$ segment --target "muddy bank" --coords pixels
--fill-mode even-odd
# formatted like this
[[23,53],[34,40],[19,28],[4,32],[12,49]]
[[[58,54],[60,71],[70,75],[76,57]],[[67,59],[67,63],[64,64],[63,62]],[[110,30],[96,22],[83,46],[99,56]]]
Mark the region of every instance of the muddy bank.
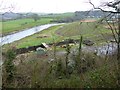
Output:
[[[110,54],[114,53],[115,50],[116,52],[117,46],[115,43],[111,43],[101,46],[88,46],[86,45],[83,47],[82,48],[83,51],[92,52],[94,52],[98,55],[106,55],[107,53]],[[65,45],[70,44],[79,44],[79,39],[76,40],[72,39],[66,39],[68,40],[64,40],[60,42],[54,43],[45,44],[49,46],[47,47],[50,47],[54,45],[59,46],[63,48],[65,48]],[[46,49],[46,47],[42,44],[40,45],[32,46],[25,48],[23,48],[15,49],[15,53],[17,54],[21,54],[33,51],[37,51],[35,50],[40,47]]]
[[[32,46],[24,48],[15,49],[14,52],[17,54],[21,54],[33,51],[37,51],[35,50],[40,47],[43,48],[47,48],[42,44],[40,45]],[[60,46],[68,44],[74,44],[78,42],[79,42],[79,40],[75,40],[71,39],[69,40],[65,40],[60,42],[54,43],[52,43],[46,44],[50,47],[54,45],[59,46]],[[4,51],[3,54],[4,55],[5,55]]]
[[[32,46],[25,48],[20,48],[15,50],[16,55],[17,54],[21,54],[26,53],[32,51],[36,51],[37,48],[42,47],[40,48],[45,48],[45,47],[42,43],[41,45],[33,46]],[[71,39],[69,40],[67,40],[55,43],[52,43],[46,44],[50,47],[54,45],[59,46],[60,46],[68,44],[74,44],[78,42],[79,42],[79,40],[75,40]]]

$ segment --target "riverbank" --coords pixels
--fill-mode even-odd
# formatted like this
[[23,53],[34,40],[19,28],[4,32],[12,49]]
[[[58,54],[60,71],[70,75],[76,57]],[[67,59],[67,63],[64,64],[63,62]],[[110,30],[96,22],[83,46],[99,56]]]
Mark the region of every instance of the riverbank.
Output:
[[47,24],[35,27],[29,29],[23,30],[25,31],[20,31],[20,32],[9,35],[5,36],[1,38],[0,39],[2,44],[1,45],[12,43],[12,42],[17,41],[28,36],[32,35],[41,31],[50,27],[58,25],[61,25],[63,23],[58,24],[60,23],[56,24],[58,23],[54,24]]

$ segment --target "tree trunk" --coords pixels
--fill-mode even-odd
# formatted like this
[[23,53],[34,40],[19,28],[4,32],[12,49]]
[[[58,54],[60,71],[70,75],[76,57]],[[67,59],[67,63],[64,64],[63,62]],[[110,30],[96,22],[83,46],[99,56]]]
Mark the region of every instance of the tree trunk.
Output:
[[[120,88],[120,13],[118,13],[118,36],[117,49],[117,54],[118,66],[118,85]],[[120,12],[120,10],[117,11]]]

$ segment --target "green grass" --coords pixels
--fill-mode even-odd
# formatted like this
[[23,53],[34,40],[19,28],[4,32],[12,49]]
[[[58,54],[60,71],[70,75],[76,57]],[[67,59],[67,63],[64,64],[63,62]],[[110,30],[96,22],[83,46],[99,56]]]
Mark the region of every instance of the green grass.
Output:
[[53,19],[49,18],[42,18],[36,22],[32,19],[28,18],[27,19],[23,19],[15,20],[7,21],[2,23],[3,27],[2,28],[2,33],[3,35],[8,34],[12,32],[19,31],[24,29],[33,27],[39,25],[50,23],[50,21]]
[[34,20],[35,19],[28,18],[15,20],[5,21],[7,22],[2,22],[2,34],[5,35],[10,34],[8,33],[13,33],[17,31],[23,30],[24,29],[33,27],[39,25],[50,23],[51,20],[55,19],[59,19],[63,18],[70,17],[74,16],[74,13],[64,13],[62,14],[56,14],[48,15],[40,16],[42,17],[38,20],[37,21],[36,23]]
[[75,23],[71,23],[63,27],[56,31],[56,33],[65,37],[69,37],[78,35],[89,36],[93,36],[91,35],[96,36],[96,34],[104,33],[108,33],[111,31],[104,28],[101,26],[100,26],[96,28],[96,27],[95,23],[84,23],[80,24],[80,22],[73,22]]
[[[13,45],[17,46],[18,48],[31,46],[38,45],[44,42],[45,43],[52,43],[53,42],[53,38],[55,38],[55,41],[58,41],[60,37],[59,36],[54,34],[55,29],[56,30],[61,26],[59,25],[60,26],[55,26],[51,27],[48,29],[42,31],[33,35],[27,37],[15,42],[13,42]],[[45,35],[48,37],[44,38],[37,38],[40,36],[44,36]]]
[[42,16],[43,17],[47,17],[56,19],[60,19],[69,17],[73,17],[75,14],[71,12],[67,13],[57,14],[50,14]]
[[84,39],[90,39],[96,42],[97,41],[101,41],[106,42],[104,41],[109,40],[113,37],[112,36],[111,30],[109,30],[105,28],[101,25],[97,26],[96,22],[86,23],[79,24],[81,23],[79,22],[76,22],[68,24],[63,27],[60,28],[56,31],[54,32],[57,34],[64,37],[70,37],[71,39],[71,37],[75,39],[79,38],[80,35],[82,35]]
[[0,22],[0,33],[2,33],[2,22]]
[[[45,43],[53,43],[53,39],[55,39],[55,42],[62,41],[62,40],[71,38],[72,39],[79,39],[81,34],[83,37],[83,39],[87,39],[91,40],[95,42],[97,46],[100,45],[104,44],[105,42],[110,40],[112,38],[112,34],[110,30],[103,28],[105,27],[99,26],[99,27],[95,29],[95,23],[91,23],[87,24],[88,23],[84,23],[80,25],[79,26],[79,22],[75,22],[71,23],[62,25],[54,26],[40,32],[35,34],[22,39],[18,41],[13,42],[11,45],[15,45],[18,48],[26,47],[31,46],[38,45],[44,42]],[[48,36],[43,38],[38,38],[38,37],[46,35]],[[104,34],[104,38],[103,36]],[[7,46],[6,44],[5,46]]]

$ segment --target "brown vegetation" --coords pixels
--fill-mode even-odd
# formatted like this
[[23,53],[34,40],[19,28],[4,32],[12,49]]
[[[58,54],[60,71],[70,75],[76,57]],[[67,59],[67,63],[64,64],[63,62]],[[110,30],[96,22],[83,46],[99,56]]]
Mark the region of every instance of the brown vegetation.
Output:
[[95,22],[97,20],[91,19],[86,19],[84,20],[79,21],[81,22]]

